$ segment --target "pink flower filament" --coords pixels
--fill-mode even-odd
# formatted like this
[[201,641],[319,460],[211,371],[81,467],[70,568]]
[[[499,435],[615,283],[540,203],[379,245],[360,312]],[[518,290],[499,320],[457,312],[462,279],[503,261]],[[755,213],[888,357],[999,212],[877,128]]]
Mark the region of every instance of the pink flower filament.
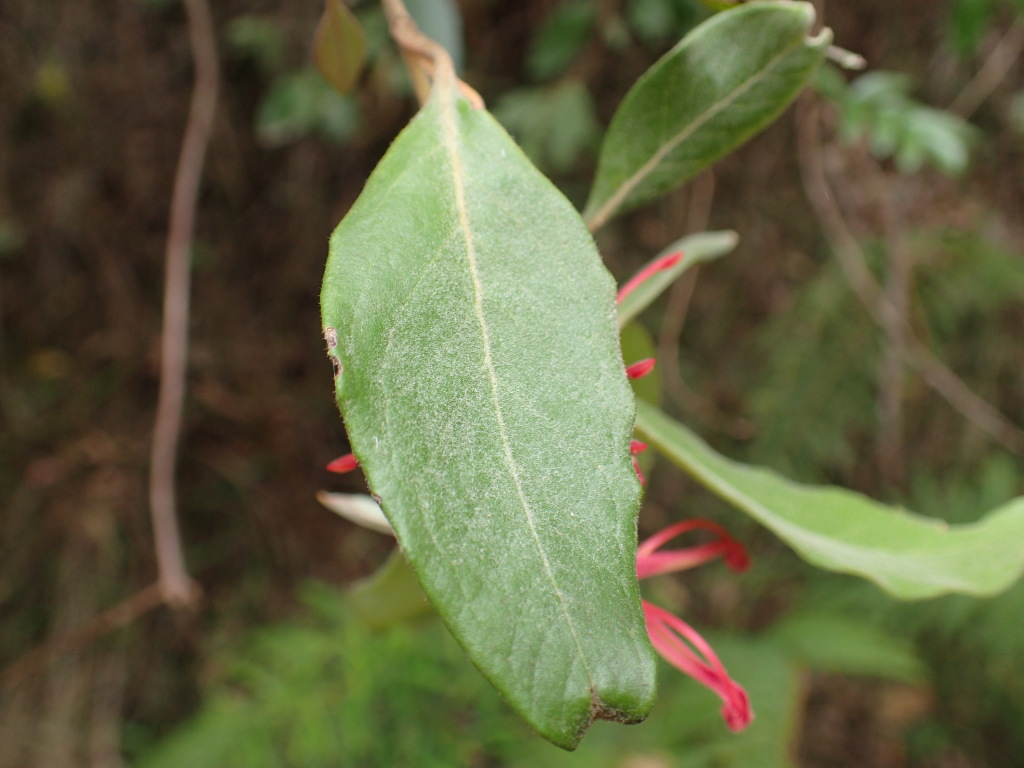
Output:
[[748,697],[744,689],[730,677],[724,666],[706,641],[682,619],[646,601],[641,601],[649,635],[653,646],[670,663],[715,693],[723,702],[721,713],[728,727],[735,732],[742,731],[752,722],[753,716]]
[[[748,696],[742,687],[731,678],[715,653],[703,638],[682,619],[646,601],[641,601],[648,631],[653,646],[668,662],[710,689],[723,701],[722,715],[728,727],[735,732],[745,729],[754,718]],[[637,556],[637,574],[640,579],[692,568],[720,556],[731,569],[740,572],[749,568],[749,558],[742,544],[732,537],[720,526],[708,520],[695,519],[676,523],[651,536],[639,546]],[[682,549],[662,550],[663,546],[676,537],[692,530],[704,530],[715,534],[715,539],[707,543]]]
[[329,471],[342,474],[352,471],[360,465],[354,454],[350,453],[337,458],[326,465],[326,469]]
[[630,365],[626,367],[626,374],[628,379],[632,380],[641,378],[647,375],[654,369],[657,361],[653,358],[646,358]]
[[665,256],[653,261],[645,267],[626,283],[620,290],[617,296],[617,303],[621,303],[624,299],[638,287],[659,272],[669,269],[677,264],[683,257],[683,253],[680,251]]
[[[733,571],[742,572],[748,569],[750,564],[749,557],[743,545],[735,539],[722,527],[711,521],[703,519],[692,519],[671,525],[648,538],[638,547],[637,560],[638,578],[642,579],[667,573],[680,571],[695,567],[720,556]],[[716,538],[712,541],[701,545],[679,549],[661,551],[662,546],[680,535],[692,530],[706,530],[715,534]]]

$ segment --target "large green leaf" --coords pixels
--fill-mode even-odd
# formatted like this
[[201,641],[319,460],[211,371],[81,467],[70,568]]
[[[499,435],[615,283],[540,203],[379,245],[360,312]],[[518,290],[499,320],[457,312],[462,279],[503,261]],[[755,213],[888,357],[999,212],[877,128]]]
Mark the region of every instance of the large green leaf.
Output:
[[907,599],[927,598],[951,592],[988,596],[1006,589],[1024,573],[1024,497],[1019,497],[991,512],[977,523],[954,526],[883,504],[853,492],[833,487],[799,485],[768,470],[742,465],[717,454],[695,434],[654,407],[637,402],[637,429],[644,440],[658,449],[708,489],[768,527],[809,562],[825,569],[858,575],[871,580],[896,597]]
[[628,456],[634,406],[617,341],[613,284],[583,223],[568,201],[535,169],[488,112],[475,110],[439,77],[429,102],[395,141],[332,238],[322,294],[324,332],[337,366],[336,393],[355,453],[427,595],[477,665],[536,729],[559,746],[572,748],[595,717],[635,722],[645,716],[653,697],[654,665],[641,611],[635,574],[636,522],[639,488]]
[[653,199],[695,175],[770,124],[795,97],[821,61],[832,36],[829,29],[809,38],[815,11],[810,3],[764,0],[718,14],[696,28],[637,81],[617,109],[602,145],[596,177],[584,215],[593,230],[598,228],[618,212]]

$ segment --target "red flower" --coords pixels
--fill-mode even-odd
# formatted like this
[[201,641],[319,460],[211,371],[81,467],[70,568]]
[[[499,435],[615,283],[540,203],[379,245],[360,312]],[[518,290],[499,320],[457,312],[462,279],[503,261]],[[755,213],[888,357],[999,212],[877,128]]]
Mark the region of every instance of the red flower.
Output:
[[[746,691],[733,680],[708,643],[686,622],[665,610],[646,601],[641,601],[649,635],[653,646],[668,662],[710,689],[723,701],[722,715],[728,727],[735,732],[745,729],[754,718]],[[739,573],[749,568],[749,559],[742,545],[717,524],[703,519],[694,519],[672,525],[649,538],[638,547],[637,574],[640,579],[695,567],[721,555],[728,566]],[[706,544],[677,550],[660,550],[662,546],[677,536],[694,529],[708,530],[716,534],[716,540]]]

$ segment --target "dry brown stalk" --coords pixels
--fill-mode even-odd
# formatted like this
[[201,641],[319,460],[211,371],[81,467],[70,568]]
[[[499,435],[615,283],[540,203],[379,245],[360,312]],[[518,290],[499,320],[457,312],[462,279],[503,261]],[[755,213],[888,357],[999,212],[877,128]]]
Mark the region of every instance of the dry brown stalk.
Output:
[[189,34],[195,66],[195,82],[172,194],[165,259],[164,325],[161,341],[161,377],[151,456],[149,495],[160,587],[164,600],[171,606],[186,606],[194,603],[198,594],[185,565],[176,513],[175,475],[186,381],[190,292],[190,253],[200,181],[216,108],[219,73],[216,42],[207,0],[185,0]]

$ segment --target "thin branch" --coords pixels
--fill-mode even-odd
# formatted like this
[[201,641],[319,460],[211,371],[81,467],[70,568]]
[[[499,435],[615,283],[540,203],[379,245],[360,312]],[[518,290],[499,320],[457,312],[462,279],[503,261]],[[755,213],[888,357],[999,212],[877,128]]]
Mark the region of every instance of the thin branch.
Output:
[[907,351],[907,340],[910,284],[911,280],[911,260],[901,237],[888,233],[888,269],[885,288],[886,303],[882,310],[885,322],[883,328],[886,340],[879,367],[878,379],[879,419],[878,457],[881,474],[891,485],[900,486],[904,478],[904,444],[903,435],[904,423],[903,397]]
[[[665,393],[674,402],[685,410],[699,414],[707,421],[707,410],[714,407],[709,402],[705,402],[687,386],[679,371],[679,344],[700,270],[698,266],[688,270],[670,289],[664,317],[657,341],[657,355]],[[714,197],[716,184],[713,171],[707,170],[696,177],[690,185],[686,219],[686,232],[699,232],[706,229]]]
[[1008,29],[995,46],[979,70],[948,107],[948,111],[965,119],[969,118],[991,94],[1005,78],[1010,69],[1024,50],[1024,20],[1018,19]]
[[212,21],[206,0],[184,0],[195,69],[195,82],[172,194],[165,259],[164,325],[161,342],[161,377],[152,449],[149,494],[160,586],[164,600],[173,607],[193,604],[198,593],[187,573],[176,516],[175,476],[186,382],[190,293],[190,253],[200,181],[217,102],[218,72],[217,50]]
[[0,689],[10,689],[29,677],[36,674],[58,657],[63,656],[119,628],[126,626],[165,602],[164,588],[160,582],[156,582],[103,612],[88,624],[64,634],[29,651],[3,669],[0,675]]
[[[899,316],[866,266],[861,245],[849,229],[829,187],[821,155],[819,128],[820,107],[808,93],[797,102],[797,118],[799,164],[805,192],[825,235],[837,256],[842,270],[855,294],[881,329],[885,327],[885,312]],[[1024,454],[1024,431],[974,392],[950,369],[935,357],[907,324],[904,332],[906,344],[906,362],[917,370],[924,381],[966,419],[1008,449],[1018,454]]]
[[423,105],[429,97],[430,81],[438,76],[451,77],[462,94],[476,109],[482,109],[484,105],[483,100],[477,92],[462,80],[455,77],[454,66],[448,53],[440,44],[423,34],[405,7],[403,0],[382,0],[382,6],[388,21],[390,35],[400,49],[419,101]]

